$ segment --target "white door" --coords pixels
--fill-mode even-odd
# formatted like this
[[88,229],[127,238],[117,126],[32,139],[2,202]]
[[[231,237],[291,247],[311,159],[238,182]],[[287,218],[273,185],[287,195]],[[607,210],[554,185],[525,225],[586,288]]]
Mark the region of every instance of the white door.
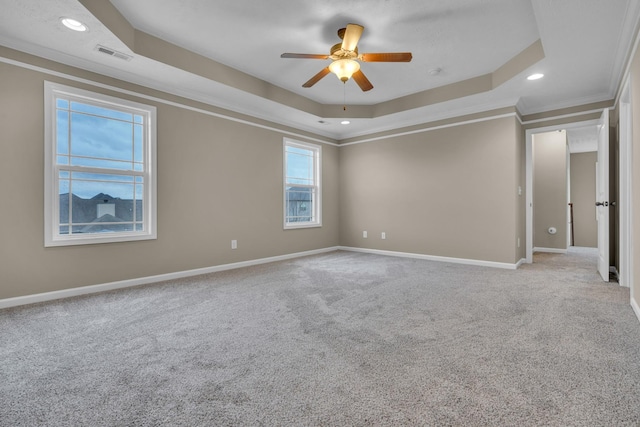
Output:
[[598,124],[598,147],[596,169],[596,213],[598,233],[598,250],[599,254],[597,269],[605,283],[609,281],[609,118],[608,109],[604,109]]

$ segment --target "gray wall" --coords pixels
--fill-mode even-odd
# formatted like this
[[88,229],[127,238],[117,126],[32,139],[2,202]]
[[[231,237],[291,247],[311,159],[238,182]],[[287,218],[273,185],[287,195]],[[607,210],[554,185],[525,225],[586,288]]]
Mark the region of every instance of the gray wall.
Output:
[[[290,132],[335,142],[318,136],[80,70],[3,48],[18,60],[58,72],[269,126],[271,130],[121,93],[7,64],[0,64],[0,112],[3,155],[0,159],[0,187],[7,207],[0,215],[3,237],[0,247],[0,299],[162,274],[342,245],[347,246],[512,264],[524,257],[524,190],[524,131],[512,107],[410,128],[412,134],[398,135],[393,131],[375,141],[338,147],[323,143],[323,228],[282,230],[282,138]],[[158,109],[158,240],[150,241],[67,247],[43,248],[43,83],[44,79],[155,105]],[[238,250],[230,250],[230,239],[238,239]],[[362,239],[362,230],[368,230],[369,239]],[[381,231],[387,234],[387,240],[380,239]]]
[[[335,246],[339,244],[338,211],[338,147],[323,144],[323,224],[322,228],[283,230],[283,132],[256,127],[173,106],[112,92],[0,62],[0,139],[2,146],[0,161],[0,191],[2,195],[0,257],[0,299],[187,270]],[[158,239],[150,241],[45,248],[43,241],[43,153],[43,83],[44,79],[155,105],[158,119]],[[203,108],[209,107],[95,75],[65,67],[64,72],[146,93]],[[42,65],[56,67],[60,65],[24,55],[25,59],[37,61]],[[238,239],[238,250],[231,250],[231,239]]]
[[[554,132],[535,134],[533,140],[533,240],[534,248],[567,249],[567,155],[566,132]],[[557,231],[554,236],[547,231],[551,227],[555,227]]]
[[[372,142],[345,146],[340,148],[340,203],[341,243],[346,246],[507,263],[514,263],[522,257],[516,250],[516,235],[522,224],[518,223],[523,196],[517,196],[517,188],[523,178],[521,169],[522,131],[515,117],[507,117],[406,135],[385,138]],[[365,229],[370,237],[365,239],[362,234]],[[386,240],[381,240],[381,231],[386,233]]]
[[596,170],[597,152],[587,152],[585,153],[572,153],[570,156],[570,183],[571,201],[573,204],[573,216],[574,246],[589,247],[597,247],[597,226],[595,202],[596,202]]

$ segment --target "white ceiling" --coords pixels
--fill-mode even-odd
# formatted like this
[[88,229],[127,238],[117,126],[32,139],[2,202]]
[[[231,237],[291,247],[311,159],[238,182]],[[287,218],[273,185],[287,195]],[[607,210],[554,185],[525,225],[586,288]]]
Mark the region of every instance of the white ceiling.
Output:
[[[126,41],[117,36],[112,23],[102,22],[82,4],[98,4],[108,0],[0,0],[0,44],[8,47],[286,125],[340,139],[501,107],[516,106],[523,115],[615,98],[640,15],[640,3],[636,0],[328,0],[320,1],[304,0],[217,0],[109,0],[132,27],[136,29],[230,67],[265,83],[266,93],[280,88],[292,94],[294,101],[284,101],[217,78],[185,71],[170,61],[161,62],[132,51]],[[363,93],[352,80],[345,85],[330,74],[309,90],[300,86],[329,63],[323,60],[281,59],[282,52],[329,54],[329,48],[340,41],[335,31],[349,23],[357,23],[366,27],[358,45],[360,53],[410,51],[414,55],[411,63],[362,63],[362,69],[375,88]],[[537,40],[542,42],[545,57],[492,90],[440,102],[418,104],[393,112],[358,119],[358,106],[376,107],[392,100],[494,72]],[[80,20],[90,26],[87,33],[74,33],[62,27],[58,19],[64,15]],[[128,63],[96,52],[97,43],[133,56]],[[321,114],[300,106],[308,101],[329,106]],[[543,72],[546,78],[531,83],[524,78],[532,72]],[[338,124],[345,117],[353,121],[348,126]],[[442,70],[437,76],[428,72],[437,67]],[[346,98],[347,112],[341,108]]]

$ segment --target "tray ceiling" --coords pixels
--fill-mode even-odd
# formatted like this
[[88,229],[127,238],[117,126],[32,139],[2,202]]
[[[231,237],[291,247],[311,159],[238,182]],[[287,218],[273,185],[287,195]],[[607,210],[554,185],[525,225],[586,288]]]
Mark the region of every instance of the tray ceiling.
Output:
[[[292,0],[213,2],[205,0],[162,1],[152,0],[59,0],[53,3],[34,0],[1,0],[0,44],[60,62],[337,139],[341,139],[496,108],[516,106],[523,115],[613,99],[625,67],[626,56],[635,39],[640,7],[636,0],[585,1],[581,0],[442,0],[425,2],[421,0],[388,1]],[[410,63],[362,63],[362,69],[375,88],[363,93],[352,80],[344,84],[331,74],[311,88],[301,88],[305,81],[329,64],[324,60],[281,59],[281,52],[328,54],[331,46],[340,41],[335,31],[351,22],[366,27],[358,45],[360,52],[412,51],[413,59]],[[69,16],[87,23],[90,31],[76,34],[61,26],[59,17]],[[129,61],[98,52],[98,44],[132,57]],[[534,71],[546,74],[542,80],[530,82],[525,77]],[[347,127],[339,124],[346,117],[352,122]]]

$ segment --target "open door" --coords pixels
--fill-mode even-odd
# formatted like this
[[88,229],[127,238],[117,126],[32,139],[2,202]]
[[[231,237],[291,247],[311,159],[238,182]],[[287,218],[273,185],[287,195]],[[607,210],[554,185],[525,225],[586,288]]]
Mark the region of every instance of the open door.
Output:
[[609,282],[609,199],[609,113],[608,109],[604,109],[598,124],[598,147],[596,169],[596,208],[598,251],[599,252],[597,269],[604,281]]

